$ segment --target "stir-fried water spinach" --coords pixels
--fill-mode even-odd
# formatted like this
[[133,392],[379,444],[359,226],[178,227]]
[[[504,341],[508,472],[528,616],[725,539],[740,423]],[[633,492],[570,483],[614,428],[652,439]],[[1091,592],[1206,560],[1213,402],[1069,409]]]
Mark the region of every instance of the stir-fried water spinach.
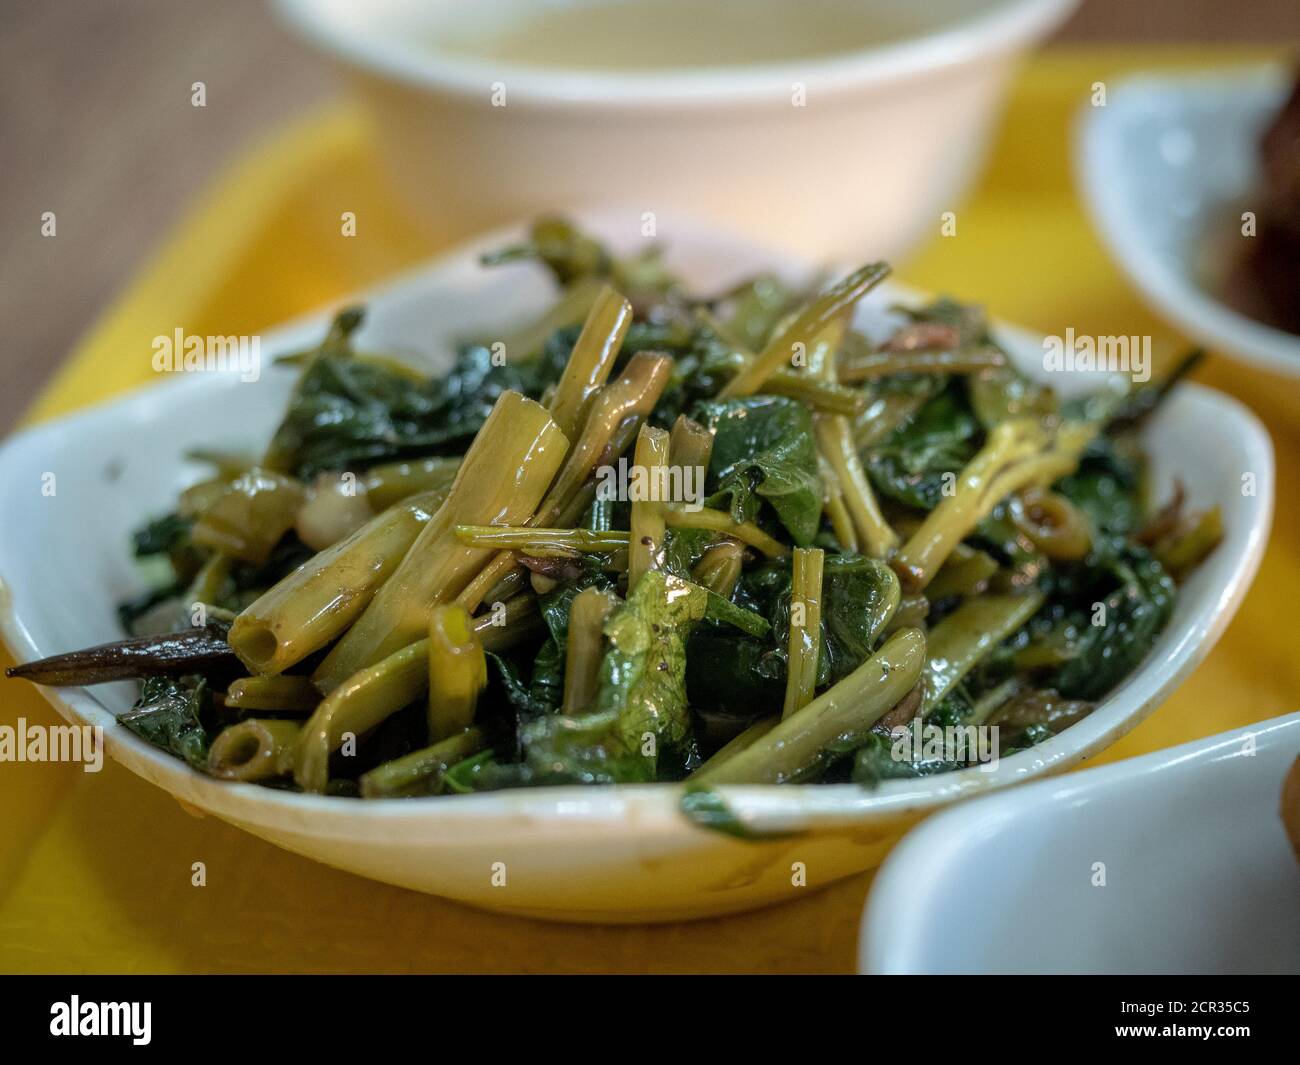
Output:
[[[1138,431],[1180,374],[1066,403],[1016,371],[977,308],[946,300],[898,311],[890,331],[869,336],[854,327],[856,305],[888,272],[873,263],[817,293],[764,276],[714,296],[687,293],[653,252],[622,260],[560,219],[545,219],[525,243],[489,257],[488,265],[532,259],[552,272],[559,298],[543,319],[463,343],[452,372],[435,378],[357,344],[363,310],[342,312],[317,348],[284,359],[299,376],[281,423],[261,457],[205,453],[213,472],[135,534],[134,553],[164,576],[120,611],[129,639],[19,667],[11,673],[47,685],[142,679],[139,701],[118,720],[137,735],[213,776],[343,796],[412,797],[547,784],[689,781],[687,807],[718,811],[713,784],[883,780],[939,773],[1035,745],[1080,720],[1142,662],[1170,618],[1180,581],[1218,542],[1219,514],[1188,509],[1180,488],[1162,508],[1150,506]],[[956,751],[903,744],[925,726],[987,729],[993,745]]]

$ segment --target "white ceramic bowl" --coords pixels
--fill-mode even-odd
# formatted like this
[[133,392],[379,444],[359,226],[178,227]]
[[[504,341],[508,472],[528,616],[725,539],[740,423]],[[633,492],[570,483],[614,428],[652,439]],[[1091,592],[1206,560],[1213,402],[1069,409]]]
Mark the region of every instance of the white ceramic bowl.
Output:
[[[1145,663],[1085,720],[1032,750],[1003,759],[992,773],[976,769],[920,780],[890,782],[871,792],[852,785],[723,788],[737,816],[754,833],[771,837],[746,842],[690,825],[678,811],[679,788],[669,786],[540,789],[420,800],[358,801],[290,793],[212,780],[113,725],[113,713],[130,705],[132,687],[44,690],[57,709],[73,721],[104,725],[107,753],[182,800],[296,852],[366,876],[488,907],[552,918],[615,921],[665,920],[722,913],[796,897],[791,863],[802,862],[811,888],[875,866],[905,829],[926,813],[957,799],[1070,767],[1113,741],[1152,711],[1206,654],[1238,606],[1258,565],[1269,527],[1273,489],[1272,451],[1265,431],[1241,404],[1209,390],[1191,385],[1178,391],[1146,431],[1156,486],[1165,492],[1176,475],[1185,483],[1193,505],[1220,504],[1227,538],[1183,587],[1173,619]],[[203,472],[180,456],[198,445],[256,448],[277,422],[294,376],[290,371],[269,368],[255,384],[232,375],[186,375],[12,437],[0,451],[0,496],[8,505],[0,531],[0,626],[17,658],[27,660],[120,637],[114,605],[142,587],[128,554],[128,535],[144,517],[169,511],[179,491]],[[498,335],[505,317],[539,313],[553,297],[549,285],[534,266],[481,269],[477,254],[520,237],[517,229],[478,240],[371,294],[362,343],[423,352],[431,366],[446,366],[455,336]],[[714,229],[667,221],[661,229],[670,265],[700,290],[714,291],[761,270],[808,276],[812,268]],[[633,208],[578,219],[623,253],[639,244],[639,214]],[[327,315],[318,315],[263,336],[264,358],[313,343],[323,336]],[[896,289],[871,294],[859,322],[876,335],[889,328]],[[1257,495],[1241,495],[1241,472],[1256,473]],[[492,886],[493,862],[507,863],[507,886]],[[55,496],[41,494],[46,471],[57,475]],[[1026,368],[1042,370],[1031,341]]]
[[[684,211],[717,220],[768,244],[820,258],[894,257],[940,226],[942,212],[955,209],[978,170],[1016,58],[1063,21],[1078,0],[863,0],[887,17],[892,9],[925,26],[917,36],[894,44],[829,58],[767,65],[638,72],[560,71],[473,60],[437,50],[438,28],[450,19],[466,20],[469,6],[445,0],[372,0],[276,0],[282,18],[340,66],[375,124],[384,157],[410,208],[445,238],[458,238],[558,207],[636,204],[642,212]],[[472,18],[509,19],[525,0],[475,0]],[[505,87],[505,106],[492,105],[496,86]],[[794,105],[796,86],[805,86],[806,105]]]
[[1084,106],[1078,126],[1075,153],[1076,170],[1092,219],[1112,255],[1139,291],[1161,315],[1201,343],[1272,375],[1273,388],[1291,396],[1293,413],[1300,410],[1294,397],[1300,384],[1300,337],[1260,323],[1224,305],[1207,287],[1204,264],[1214,253],[1207,243],[1236,223],[1241,211],[1249,209],[1260,178],[1259,138],[1283,102],[1288,78],[1282,67],[1266,66],[1226,73],[1136,77],[1111,87],[1104,107]]
[[1181,746],[982,799],[938,815],[907,836],[876,875],[863,924],[859,967],[866,973],[1300,973],[1300,862],[1288,843],[1279,814],[1282,782],[1300,752],[1300,714],[1293,714]]

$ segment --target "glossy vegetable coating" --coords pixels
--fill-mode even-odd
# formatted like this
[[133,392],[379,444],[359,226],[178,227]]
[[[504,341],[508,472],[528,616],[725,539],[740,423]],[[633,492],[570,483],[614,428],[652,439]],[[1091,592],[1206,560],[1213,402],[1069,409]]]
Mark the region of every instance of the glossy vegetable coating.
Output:
[[[211,447],[190,456],[214,468],[135,534],[133,552],[159,579],[118,611],[132,639],[17,667],[10,674],[50,685],[141,678],[140,699],[117,719],[124,728],[209,775],[326,795],[414,799],[503,788],[567,784],[680,783],[685,812],[703,826],[738,831],[718,784],[880,783],[961,769],[994,754],[1009,757],[1081,721],[1157,647],[1183,580],[1216,545],[1232,515],[1196,508],[1180,486],[1153,511],[1139,433],[1195,356],[1161,380],[1109,386],[1068,401],[1016,368],[980,309],[948,299],[893,309],[886,329],[858,329],[858,303],[889,271],[873,262],[815,292],[766,274],[720,292],[690,293],[653,248],[622,259],[560,218],[548,218],[489,262],[537,260],[558,285],[554,306],[539,318],[459,341],[451,369],[432,377],[396,354],[359,349],[364,312],[343,310],[316,347],[284,356],[299,378],[262,459]],[[929,727],[996,740],[939,754],[900,751],[900,731]]]

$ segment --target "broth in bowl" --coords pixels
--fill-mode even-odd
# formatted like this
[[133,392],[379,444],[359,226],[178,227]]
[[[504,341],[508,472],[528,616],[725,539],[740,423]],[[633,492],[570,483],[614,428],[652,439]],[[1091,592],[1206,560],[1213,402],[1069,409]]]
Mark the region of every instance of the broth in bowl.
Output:
[[506,5],[503,11],[474,13],[439,25],[428,37],[437,50],[468,59],[544,68],[594,71],[676,69],[762,64],[835,56],[893,43],[924,32],[936,21],[933,14],[915,6],[834,0],[806,0],[798,5],[782,0],[589,0],[582,2],[541,5]]

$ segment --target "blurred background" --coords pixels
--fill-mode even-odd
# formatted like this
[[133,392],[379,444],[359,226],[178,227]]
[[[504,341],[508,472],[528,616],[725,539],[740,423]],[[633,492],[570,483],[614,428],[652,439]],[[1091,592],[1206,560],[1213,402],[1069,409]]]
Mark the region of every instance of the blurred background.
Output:
[[[209,180],[233,157],[279,124],[342,91],[326,65],[273,21],[263,0],[192,3],[169,0],[46,0],[40,4],[4,0],[0,58],[0,143],[5,144],[0,186],[3,220],[0,224],[0,319],[5,322],[6,343],[0,351],[0,433],[11,427],[79,337],[128,281]],[[1170,43],[1275,43],[1298,37],[1296,0],[1257,0],[1233,4],[1212,0],[1088,0],[1050,42],[1051,46]],[[60,236],[93,230],[94,240],[44,240],[40,233],[41,214],[56,210]],[[190,84],[205,80],[210,106],[190,106]]]
[[[424,258],[430,250],[382,179],[374,139],[339,101],[344,89],[326,62],[273,20],[266,0],[0,0],[0,316],[0,435],[11,429],[73,349],[83,347],[76,371],[60,382],[53,415],[148,379],[141,341],[183,322],[194,331],[253,332]],[[99,779],[12,765],[0,773],[0,806],[10,816],[0,840],[0,962],[27,970],[256,971],[287,966],[308,971],[848,971],[869,878],[854,877],[788,906],[690,926],[579,928],[490,915],[311,864],[213,819],[194,821],[162,791],[112,764]],[[1168,350],[1185,351],[1185,339],[1156,317],[1103,247],[1078,196],[1069,154],[1072,125],[1094,80],[1183,63],[1212,69],[1300,44],[1298,0],[1087,0],[1020,74],[993,146],[992,164],[963,214],[961,241],[932,240],[902,264],[905,278],[925,287],[979,298],[1026,325],[1098,335],[1149,333]],[[1104,755],[1109,762],[1294,710],[1300,682],[1291,618],[1300,588],[1300,509],[1281,492],[1268,556],[1252,593],[1217,650],[1166,706]],[[1229,391],[1296,393],[1226,357],[1215,357],[1199,376]],[[1300,483],[1300,419],[1277,416],[1267,423],[1276,443],[1279,484]],[[196,903],[188,873],[195,854],[237,875]],[[0,716],[53,720],[36,691],[5,691]],[[337,220],[357,195],[364,207],[361,240],[341,242]],[[56,212],[59,240],[41,236],[42,214]],[[190,105],[195,81],[206,83],[207,106]],[[160,259],[158,253],[178,231],[184,239]],[[86,334],[111,310],[110,327]],[[373,0],[351,0],[369,17]]]

